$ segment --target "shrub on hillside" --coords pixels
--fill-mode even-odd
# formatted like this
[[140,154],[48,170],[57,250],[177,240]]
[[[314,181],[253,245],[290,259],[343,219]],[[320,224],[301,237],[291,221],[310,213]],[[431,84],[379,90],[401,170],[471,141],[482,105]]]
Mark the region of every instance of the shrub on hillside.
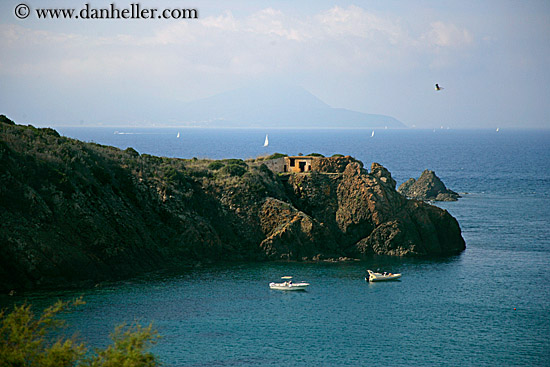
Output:
[[2,114],[1,116],[0,114],[0,123],[4,123],[10,125],[15,125],[15,122],[10,119],[6,116]]
[[208,169],[213,170],[218,170],[225,166],[225,164],[219,161],[213,161],[215,162],[211,162],[208,166]]
[[5,309],[0,312],[0,359],[2,366],[71,367],[98,367],[117,366],[148,367],[159,366],[158,362],[153,354],[147,351],[158,340],[158,335],[151,325],[143,327],[138,324],[128,327],[123,325],[117,327],[111,337],[113,344],[104,349],[96,349],[94,354],[90,354],[84,344],[77,341],[74,337],[69,339],[63,336],[61,330],[66,323],[59,319],[59,314],[69,311],[74,307],[84,304],[81,298],[66,302],[59,301],[44,310],[40,316],[36,317],[28,304],[14,307],[13,311],[7,313]]
[[286,154],[279,153],[275,153],[271,155],[264,159],[267,160],[277,159],[280,158],[289,156]]
[[221,171],[231,176],[235,176],[239,177],[243,175],[247,171],[246,168],[241,165],[237,164],[231,164],[226,166],[221,170]]
[[245,162],[241,159],[223,159],[225,160],[220,161],[226,165],[234,165],[247,166],[246,162]]

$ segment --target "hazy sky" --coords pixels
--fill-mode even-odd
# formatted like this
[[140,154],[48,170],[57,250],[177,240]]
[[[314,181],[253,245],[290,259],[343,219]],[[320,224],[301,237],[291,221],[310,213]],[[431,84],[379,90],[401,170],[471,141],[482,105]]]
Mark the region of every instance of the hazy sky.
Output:
[[[14,10],[22,1],[2,0],[0,6],[0,111],[18,122],[39,125],[162,122],[177,101],[186,102],[255,83],[285,82],[302,86],[330,105],[364,112],[391,115],[411,127],[426,128],[444,126],[454,128],[550,128],[550,1],[506,0],[487,1],[449,0],[422,1],[234,0],[156,1],[24,0],[31,9],[30,17],[22,20],[15,17]],[[196,8],[200,19],[98,20],[37,20],[35,8],[82,8],[88,3],[97,8],[109,7],[112,1],[120,10],[136,2],[143,8]],[[442,92],[434,92],[435,82],[444,87]]]

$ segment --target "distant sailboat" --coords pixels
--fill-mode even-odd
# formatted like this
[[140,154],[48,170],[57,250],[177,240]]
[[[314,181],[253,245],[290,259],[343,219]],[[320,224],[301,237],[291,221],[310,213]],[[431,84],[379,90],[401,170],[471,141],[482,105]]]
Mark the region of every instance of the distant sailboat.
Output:
[[268,135],[266,133],[265,141],[263,146],[266,147],[269,145]]
[[499,132],[499,128],[498,129],[497,127],[496,132]]
[[373,129],[371,136],[372,137],[374,137],[375,133],[375,132]]
[[180,132],[177,133],[177,138],[180,138]]

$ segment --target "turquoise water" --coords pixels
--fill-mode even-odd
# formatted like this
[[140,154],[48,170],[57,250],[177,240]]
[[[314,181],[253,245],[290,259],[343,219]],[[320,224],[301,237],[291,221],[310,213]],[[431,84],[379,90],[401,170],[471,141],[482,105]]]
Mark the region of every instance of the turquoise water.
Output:
[[[389,168],[398,184],[429,167],[453,190],[468,193],[456,203],[438,203],[459,220],[468,247],[460,256],[441,259],[417,259],[376,257],[360,263],[271,263],[210,265],[150,274],[122,282],[101,284],[98,288],[48,292],[38,292],[0,298],[1,305],[28,300],[41,307],[56,299],[84,295],[87,304],[69,316],[70,323],[90,345],[106,345],[108,333],[120,322],[138,320],[143,324],[153,321],[163,338],[153,351],[169,366],[332,366],[336,365],[433,366],[549,366],[550,360],[550,131],[405,131],[380,130],[370,139],[371,131],[270,131],[270,148],[262,148],[265,131],[180,130],[182,138],[176,139],[177,130],[135,130],[138,134],[113,134],[114,129],[72,129],[60,130],[65,135],[125,148],[130,145],[142,153],[181,157],[246,158],[276,151],[294,154],[315,152],[351,154],[367,163],[377,161]],[[268,283],[286,274],[312,283],[307,291],[287,293],[269,290]],[[402,281],[370,284],[364,281],[366,268],[403,273]]]

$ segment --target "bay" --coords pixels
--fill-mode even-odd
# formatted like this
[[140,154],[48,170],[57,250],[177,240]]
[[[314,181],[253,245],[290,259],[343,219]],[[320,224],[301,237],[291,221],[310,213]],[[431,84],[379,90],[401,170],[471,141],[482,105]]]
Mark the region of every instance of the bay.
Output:
[[[0,299],[2,307],[27,300],[41,308],[57,299],[83,295],[87,304],[68,316],[72,330],[80,330],[81,337],[91,345],[98,346],[108,343],[107,334],[120,322],[154,323],[163,338],[153,350],[167,366],[329,366],[336,365],[447,366],[467,365],[550,366],[550,187],[550,131],[506,130],[377,130],[373,138],[370,130],[286,130],[122,129],[116,134],[113,128],[58,128],[58,132],[66,136],[124,148],[132,147],[141,153],[183,158],[248,158],[279,152],[290,154],[319,152],[325,155],[349,154],[366,163],[377,162],[388,168],[399,185],[410,177],[418,177],[424,169],[432,169],[452,190],[466,194],[457,202],[436,204],[450,212],[460,223],[468,249],[461,255],[442,259],[421,259],[374,257],[361,262],[343,263],[279,263],[219,264],[147,274],[127,281],[102,284],[95,288],[61,291],[30,292]],[[307,292],[287,293],[269,290],[268,283],[288,274],[311,283]],[[363,279],[367,268],[404,273],[400,282],[369,284]],[[266,132],[269,136],[270,147],[262,147]]]

